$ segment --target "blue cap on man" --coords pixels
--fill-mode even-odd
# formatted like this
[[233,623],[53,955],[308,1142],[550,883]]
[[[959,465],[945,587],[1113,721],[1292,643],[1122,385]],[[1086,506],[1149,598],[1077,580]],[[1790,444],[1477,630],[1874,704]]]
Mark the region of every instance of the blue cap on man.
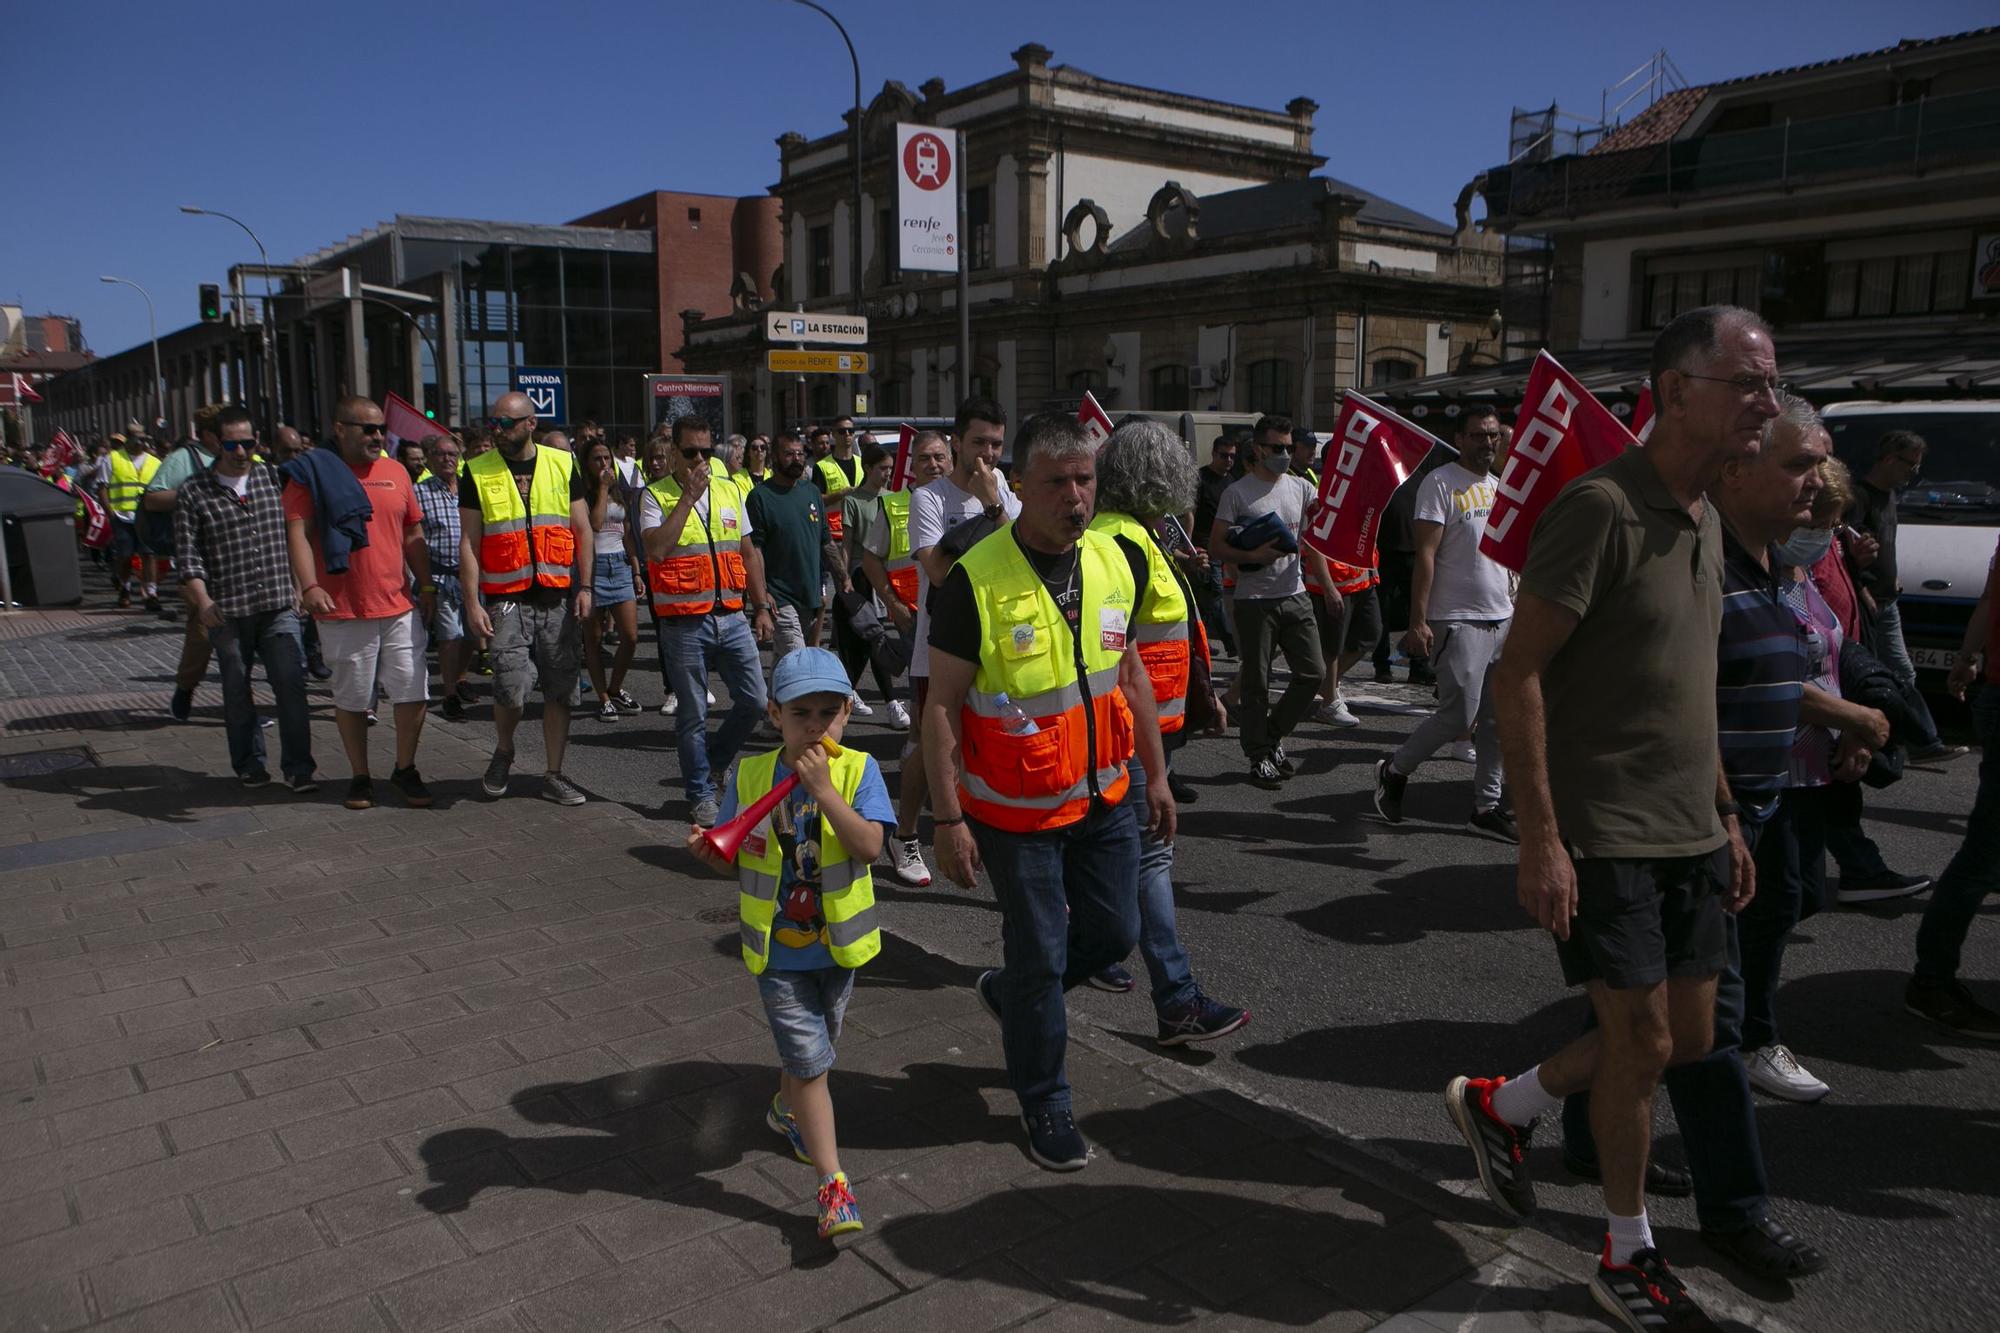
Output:
[[773,699],[780,704],[811,694],[830,693],[845,697],[851,693],[851,683],[839,658],[826,648],[808,647],[795,650],[780,660],[774,669],[771,693]]

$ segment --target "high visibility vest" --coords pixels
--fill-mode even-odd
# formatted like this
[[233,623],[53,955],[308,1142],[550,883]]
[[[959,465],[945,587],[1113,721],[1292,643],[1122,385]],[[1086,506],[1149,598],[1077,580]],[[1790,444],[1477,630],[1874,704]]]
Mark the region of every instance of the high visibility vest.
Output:
[[1145,552],[1148,563],[1148,582],[1144,603],[1132,626],[1131,637],[1148,672],[1155,697],[1159,726],[1164,736],[1183,729],[1190,676],[1190,602],[1168,557],[1147,529],[1128,515],[1101,512],[1094,517],[1089,527],[1108,536],[1127,538]]
[[909,521],[911,491],[887,491],[881,495],[889,536],[888,554],[884,562],[894,595],[911,611],[916,609],[919,592],[919,572],[911,549]]
[[[702,504],[687,516],[674,548],[664,559],[648,560],[647,569],[653,612],[662,617],[703,615],[715,609],[740,611],[747,579],[741,548],[744,495],[726,476],[719,480],[712,476]],[[649,486],[664,519],[681,498],[681,486],[669,474]]]
[[[847,854],[832,824],[821,814],[819,834],[820,909],[825,926],[821,937],[838,966],[859,968],[881,951],[881,943],[869,864]],[[750,972],[757,975],[767,968],[783,868],[783,847],[775,834],[774,809],[744,838],[736,857],[739,879],[739,928],[743,960]],[[737,770],[738,807],[747,809],[772,789],[779,750],[740,759]],[[846,749],[828,758],[831,777],[842,798],[852,805],[866,772],[866,752]]]
[[[838,499],[858,484],[863,470],[858,454],[843,464],[830,453],[816,462],[815,466],[824,483],[823,492],[826,503],[823,507],[827,518],[828,538],[837,543],[843,539],[843,527]],[[851,476],[847,469],[851,464],[853,471]]]
[[[1059,608],[1018,545],[1011,522],[976,545],[958,562],[969,578],[982,628],[981,658],[961,711],[962,754],[959,793],[965,813],[990,826],[1010,832],[1037,832],[1073,824],[1088,815],[1093,796],[1113,805],[1124,798],[1129,782],[1126,766],[1134,751],[1134,718],[1117,682],[1135,597],[1130,567],[1113,537],[1086,530],[1079,541],[1080,633],[1073,636]],[[1036,725],[1031,733],[1011,732],[998,697],[1003,694]]]
[[577,547],[570,521],[570,492],[574,461],[570,452],[538,445],[527,507],[523,503],[506,459],[496,448],[465,464],[477,493],[482,521],[479,588],[482,595],[516,594],[534,587],[562,590],[570,588]]
[[160,466],[160,460],[149,453],[142,453],[136,462],[122,450],[116,450],[110,456],[111,481],[106,490],[107,508],[127,519],[134,518],[140,497]]

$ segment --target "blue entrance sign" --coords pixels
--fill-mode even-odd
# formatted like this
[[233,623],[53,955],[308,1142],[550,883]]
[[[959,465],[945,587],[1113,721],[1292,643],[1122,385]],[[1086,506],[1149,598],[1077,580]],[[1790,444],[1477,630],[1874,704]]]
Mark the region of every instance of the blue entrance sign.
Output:
[[529,398],[540,425],[567,424],[566,389],[566,373],[559,369],[520,367],[513,371],[513,388]]

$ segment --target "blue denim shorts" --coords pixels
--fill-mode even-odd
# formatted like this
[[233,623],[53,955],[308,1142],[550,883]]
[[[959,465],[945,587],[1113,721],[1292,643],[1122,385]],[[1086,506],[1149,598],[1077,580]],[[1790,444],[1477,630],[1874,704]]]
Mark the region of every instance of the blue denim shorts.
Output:
[[784,1072],[807,1081],[827,1072],[835,1064],[835,1048],[854,983],[854,970],[837,966],[807,971],[784,971],[769,969],[757,977],[760,994]]
[[593,564],[592,589],[594,606],[605,608],[636,600],[631,563],[623,552],[595,554]]
[[465,637],[462,601],[462,590],[455,571],[434,573],[433,583],[437,593],[435,612],[430,629],[431,640],[435,643],[460,640]]

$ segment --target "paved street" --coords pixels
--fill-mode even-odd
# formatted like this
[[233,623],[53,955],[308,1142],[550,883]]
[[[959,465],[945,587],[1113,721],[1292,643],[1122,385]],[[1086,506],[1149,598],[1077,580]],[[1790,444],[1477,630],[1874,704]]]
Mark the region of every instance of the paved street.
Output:
[[[731,1328],[1195,1325],[1518,1329],[1602,1328],[1583,1289],[1597,1201],[1542,1153],[1543,1213],[1534,1227],[1503,1229],[1479,1192],[1436,1095],[1453,1072],[1516,1073],[1575,1029],[1551,951],[1514,906],[1508,849],[1461,832],[1470,771],[1436,760],[1411,787],[1409,824],[1388,830],[1368,807],[1369,762],[1409,728],[1414,692],[1362,686],[1361,730],[1304,738],[1299,779],[1275,796],[1236,782],[1234,744],[1204,741],[1185,764],[1203,799],[1182,811],[1180,926],[1208,991],[1256,1011],[1250,1028],[1212,1051],[1161,1055],[1144,997],[1076,993],[1072,1075],[1096,1160],[1078,1177],[1045,1175],[1021,1154],[992,1029],[966,986],[997,954],[997,918],[985,894],[884,887],[891,950],[864,974],[833,1088],[869,1239],[834,1259],[817,1246],[804,1200],[812,1182],[759,1120],[773,1080],[770,1041],[738,961],[729,887],[689,873],[668,718],[578,719],[567,772],[598,799],[580,810],[476,795],[490,734],[483,703],[461,727],[431,718],[421,759],[440,808],[345,813],[330,785],[314,802],[238,791],[227,772],[213,684],[184,728],[161,712],[180,636],[141,616],[0,617],[0,812],[0,1077],[9,1132],[0,1151],[0,1282],[9,1328]],[[1899,1003],[1919,901],[1810,921],[1790,955],[1780,1017],[1793,1049],[1836,1090],[1818,1107],[1763,1106],[1760,1123],[1781,1215],[1831,1254],[1834,1270],[1786,1292],[1708,1268],[1684,1201],[1655,1203],[1662,1246],[1713,1308],[1758,1328],[1974,1328],[1989,1318],[1968,1285],[2000,1227],[1997,1057],[1917,1024]],[[1899,868],[1941,868],[1972,800],[1965,762],[1870,797],[1876,835]],[[1966,974],[2000,977],[2000,940],[1990,914],[1975,927]],[[324,778],[342,769],[322,691],[314,725]],[[886,758],[898,737],[866,721],[851,736]],[[632,679],[642,702],[661,698],[648,647]],[[540,770],[532,718],[515,772]]]

